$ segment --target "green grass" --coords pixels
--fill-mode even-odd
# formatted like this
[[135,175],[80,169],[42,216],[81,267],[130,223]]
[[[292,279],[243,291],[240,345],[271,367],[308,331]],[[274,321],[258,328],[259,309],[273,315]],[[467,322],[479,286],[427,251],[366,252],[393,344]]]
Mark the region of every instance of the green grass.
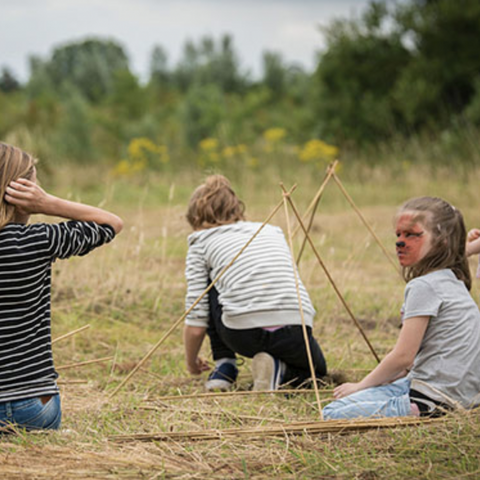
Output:
[[[56,366],[114,355],[111,362],[62,371],[60,380],[71,383],[61,384],[64,413],[62,431],[55,433],[9,435],[0,438],[0,475],[4,478],[192,478],[226,479],[262,478],[329,479],[478,478],[480,474],[480,414],[453,414],[437,424],[345,434],[307,435],[258,439],[239,438],[210,441],[143,442],[117,443],[112,437],[119,434],[200,430],[269,425],[276,422],[318,421],[314,395],[220,398],[161,401],[160,396],[201,392],[204,379],[190,379],[184,367],[181,328],[177,328],[146,365],[116,397],[107,396],[183,312],[185,289],[183,272],[189,229],[183,217],[189,194],[201,179],[200,172],[178,176],[172,195],[171,179],[153,176],[146,183],[112,179],[105,173],[60,171],[50,182],[50,190],[114,209],[125,218],[125,230],[113,244],[84,257],[54,264],[52,309],[54,338],[89,323],[91,328],[53,346]],[[404,283],[333,183],[327,187],[311,233],[326,266],[381,357],[394,345],[398,331]],[[345,166],[339,177],[389,251],[393,251],[392,217],[397,206],[409,197],[422,194],[443,195],[464,212],[469,227],[480,225],[478,210],[478,171],[468,179],[409,171],[400,176],[390,174],[387,170],[364,172],[345,171]],[[300,264],[301,275],[318,310],[314,331],[321,344],[331,369],[342,370],[351,379],[360,378],[364,371],[376,366],[373,358],[308,247]],[[236,187],[246,203],[249,219],[262,221],[281,198],[278,173],[269,177],[247,172]],[[284,184],[299,183],[293,198],[303,212],[320,184],[324,173],[315,176],[300,172],[285,172]],[[251,383],[248,358],[241,370],[238,389],[247,390]],[[272,222],[285,227],[285,218],[281,209]],[[477,301],[480,295],[480,281],[475,281],[472,294]]]

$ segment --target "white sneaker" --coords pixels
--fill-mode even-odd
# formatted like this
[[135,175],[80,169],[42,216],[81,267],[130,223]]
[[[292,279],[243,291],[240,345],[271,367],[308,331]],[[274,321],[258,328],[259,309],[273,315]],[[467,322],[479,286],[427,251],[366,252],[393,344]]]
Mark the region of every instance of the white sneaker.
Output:
[[205,385],[205,389],[208,391],[228,391],[233,389],[236,379],[238,375],[238,368],[234,365],[230,363],[223,363],[217,367],[211,372]]
[[271,356],[265,352],[260,352],[253,357],[252,364],[252,374],[254,382],[253,389],[255,391],[262,391],[277,390],[282,382],[286,366],[284,362]]

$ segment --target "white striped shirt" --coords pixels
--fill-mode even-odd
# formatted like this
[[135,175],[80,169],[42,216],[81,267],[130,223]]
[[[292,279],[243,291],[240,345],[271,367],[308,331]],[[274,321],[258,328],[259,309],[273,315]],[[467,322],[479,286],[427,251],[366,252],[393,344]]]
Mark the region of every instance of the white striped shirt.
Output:
[[[218,281],[215,286],[219,294],[219,302],[223,308],[222,322],[229,328],[242,329],[283,325],[301,325],[301,316],[290,251],[281,228],[266,224],[260,233]],[[191,306],[209,284],[236,255],[260,227],[260,223],[239,221],[235,223],[194,232],[188,238],[189,248],[186,263],[186,276],[187,284],[186,309]],[[186,324],[192,326],[207,327],[209,317],[209,302],[207,294],[185,319]],[[300,280],[299,285],[303,312],[307,326],[311,326],[315,311],[305,288]]]
[[0,232],[0,402],[4,402],[58,393],[58,388],[55,381],[58,376],[53,365],[51,342],[50,290],[51,286],[51,264],[57,259],[64,259],[74,255],[85,255],[95,248],[113,239],[115,235],[113,228],[108,225],[99,225],[93,222],[68,221],[57,224],[7,224]]

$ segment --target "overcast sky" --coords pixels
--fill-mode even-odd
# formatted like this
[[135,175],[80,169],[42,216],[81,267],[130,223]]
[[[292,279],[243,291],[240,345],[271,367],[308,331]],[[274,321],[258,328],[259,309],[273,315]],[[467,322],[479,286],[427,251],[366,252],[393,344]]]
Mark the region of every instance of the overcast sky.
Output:
[[315,53],[325,44],[318,26],[328,24],[333,18],[358,16],[364,9],[370,0],[0,0],[0,66],[8,66],[19,79],[24,80],[28,77],[28,57],[31,53],[47,59],[55,46],[93,36],[115,39],[123,45],[129,57],[132,70],[143,78],[147,76],[150,56],[153,46],[160,45],[168,52],[170,66],[174,65],[179,59],[185,40],[191,39],[195,41],[207,34],[218,38],[225,33],[231,34],[243,67],[258,75],[260,68],[262,51],[268,50],[281,52],[287,62],[299,64],[310,70],[314,65]]

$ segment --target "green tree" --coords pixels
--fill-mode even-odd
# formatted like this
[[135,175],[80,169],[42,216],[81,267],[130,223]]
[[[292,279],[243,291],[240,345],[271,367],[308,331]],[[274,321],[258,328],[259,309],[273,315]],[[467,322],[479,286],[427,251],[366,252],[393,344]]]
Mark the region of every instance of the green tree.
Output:
[[400,33],[394,29],[386,32],[382,27],[388,16],[388,10],[384,4],[372,3],[361,20],[336,20],[326,30],[327,48],[321,57],[315,76],[317,81],[318,95],[316,102],[319,121],[318,130],[320,135],[331,141],[340,142],[352,141],[360,144],[387,137],[396,129],[399,112],[392,95],[392,89],[404,68],[409,62],[411,54],[404,44]]
[[175,81],[182,91],[186,91],[193,85],[202,85],[215,84],[224,92],[230,93],[243,91],[247,83],[247,77],[240,69],[238,57],[234,49],[232,36],[224,35],[217,44],[212,37],[206,36],[201,39],[198,45],[189,40],[185,43],[182,57],[175,69],[174,74]]
[[398,80],[394,93],[403,113],[409,124],[416,127],[431,123],[448,125],[453,114],[461,113],[471,102],[475,94],[476,83],[480,77],[480,57],[478,53],[478,44],[480,37],[480,3],[476,0],[440,0],[420,1],[416,0],[399,6],[395,13],[394,18],[402,32],[404,38],[408,39],[411,45],[412,54],[409,62]]
[[195,148],[202,139],[216,135],[220,122],[225,119],[226,114],[225,109],[225,99],[224,95],[218,86],[214,84],[211,84],[202,86],[198,85],[189,89],[179,111],[185,134],[185,140],[190,147]]
[[262,57],[262,71],[263,69],[262,83],[269,88],[274,95],[278,97],[284,93],[287,73],[281,53],[265,51]]
[[0,78],[0,91],[7,93],[19,90],[21,86],[20,83],[8,67],[2,67]]
[[68,83],[74,85],[87,99],[93,102],[98,102],[113,91],[115,76],[119,71],[129,71],[128,58],[121,45],[114,41],[93,38],[64,45],[55,49],[51,59],[46,64],[48,74],[56,86]]
[[320,59],[315,77],[318,93],[316,109],[319,120],[318,127],[320,134],[338,142],[350,140],[358,144],[387,139],[400,131],[404,133],[426,129],[436,131],[456,124],[455,117],[464,113],[476,94],[476,83],[480,77],[480,57],[477,53],[477,44],[480,37],[480,3],[475,0],[415,0],[391,2],[385,1],[372,2],[360,19],[336,21],[326,29],[327,47]]
[[150,61],[150,83],[161,87],[165,87],[170,83],[171,79],[171,74],[169,70],[168,63],[168,56],[166,52],[162,46],[156,45],[153,49],[151,54]]

